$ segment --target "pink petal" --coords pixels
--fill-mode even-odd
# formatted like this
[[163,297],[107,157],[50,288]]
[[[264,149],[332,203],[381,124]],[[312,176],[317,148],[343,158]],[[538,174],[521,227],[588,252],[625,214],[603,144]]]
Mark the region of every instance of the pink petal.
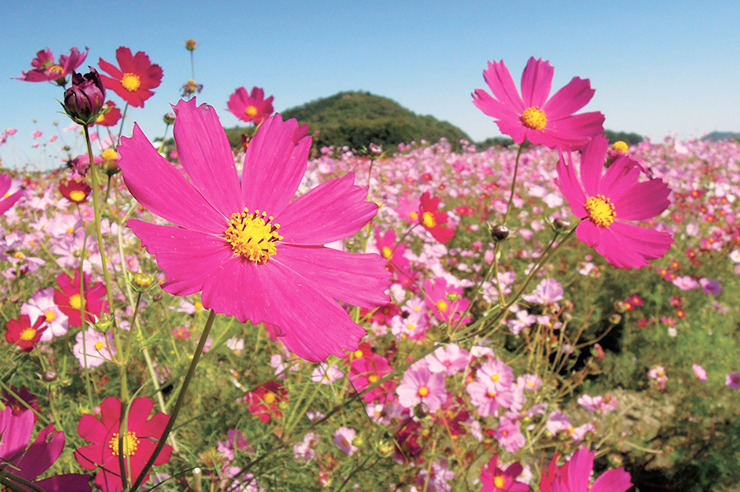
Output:
[[600,185],[604,168],[605,160],[608,147],[608,141],[602,136],[597,136],[590,141],[583,150],[581,157],[580,170],[581,181],[588,196],[594,196],[600,193]]
[[91,476],[86,474],[65,474],[53,476],[35,483],[38,487],[47,492],[68,492],[72,491],[79,492],[87,492],[91,491],[91,486],[90,484]]
[[103,443],[107,435],[108,430],[104,424],[92,414],[84,414],[80,419],[78,424],[77,431],[80,437],[85,440],[94,443]]
[[[182,174],[178,171],[156,151],[136,124],[131,138],[123,138],[123,142],[117,149],[120,154],[119,164],[126,184],[133,196],[150,211],[167,220],[183,227],[203,232],[222,233],[228,220],[223,214],[214,209]],[[158,179],[151,179],[154,175]]]
[[573,213],[576,217],[581,218],[586,217],[587,213],[585,209],[585,204],[587,200],[586,196],[580,183],[577,179],[573,165],[566,165],[564,158],[561,153],[557,168],[558,177],[556,183],[570,206]]
[[531,107],[543,108],[551,91],[552,81],[554,70],[548,61],[531,57],[528,61],[522,75],[521,85],[522,97],[525,109]]
[[263,122],[247,149],[242,176],[242,201],[250,211],[261,210],[272,216],[278,216],[294,196],[306,171],[308,153],[311,145],[311,137],[304,137],[306,129],[298,126],[296,120],[283,121],[280,115],[276,114]]
[[595,453],[589,451],[585,448],[579,448],[574,454],[566,465],[568,469],[568,484],[571,491],[576,492],[587,492],[589,481],[593,468],[593,462]]
[[494,96],[502,104],[511,108],[516,114],[520,114],[527,108],[521,98],[512,77],[503,60],[500,62],[489,62],[488,69],[483,71],[484,79],[491,90]]
[[582,79],[578,77],[574,77],[567,85],[562,88],[548,100],[542,109],[546,114],[548,119],[556,120],[572,115],[586,105],[592,98],[595,92],[591,87],[589,79]]
[[371,308],[387,304],[391,299],[384,292],[389,286],[392,275],[385,267],[385,261],[379,255],[350,253],[322,247],[294,247],[287,244],[281,244],[276,255],[268,261],[281,264],[285,268],[291,270],[293,274],[318,288],[328,297],[340,300],[356,306]]
[[594,483],[590,489],[590,492],[625,492],[632,487],[631,475],[622,468],[617,469],[611,469],[602,474]]
[[101,412],[101,419],[104,426],[108,429],[116,428],[120,425],[121,409],[121,403],[119,399],[115,397],[108,397],[100,404]]
[[529,130],[523,124],[518,116],[515,118],[499,119],[496,123],[500,132],[505,135],[509,135],[516,144],[522,144],[525,139],[529,139],[533,144],[537,137],[540,132]]
[[34,418],[33,411],[29,409],[17,416],[13,416],[11,407],[7,407],[2,413],[0,424],[0,434],[2,437],[2,442],[0,446],[0,461],[13,462],[18,459],[27,447],[32,435],[34,423]]
[[32,481],[38,476],[50,468],[57,460],[61,454],[64,446],[65,440],[64,432],[60,431],[55,431],[54,426],[50,424],[40,431],[36,438],[23,457],[16,465],[20,470],[16,474],[27,480]]
[[513,119],[518,120],[519,118],[518,114],[514,111],[513,107],[505,104],[495,99],[487,92],[481,89],[476,89],[472,95],[473,97],[473,104],[485,114],[497,119]]
[[651,228],[616,221],[610,226],[604,229],[604,235],[600,248],[596,248],[597,252],[603,255],[612,265],[627,269],[631,267],[638,268],[649,265],[647,260],[662,258],[669,249],[674,240],[669,233],[657,231]]
[[324,182],[287,206],[281,214],[275,217],[275,221],[281,226],[280,233],[284,238],[284,242],[293,244],[316,245],[324,244],[349,237],[361,229],[376,213],[378,206],[374,203],[366,201],[367,189],[354,186],[354,173],[349,173],[343,177]]
[[551,149],[556,146],[567,148],[572,150],[581,148],[584,145],[593,137],[599,136],[604,132],[603,123],[605,118],[603,114],[599,112],[590,112],[572,115],[562,119],[548,120],[547,126],[545,130],[548,135],[558,144],[556,145],[548,145]]
[[176,116],[174,127],[174,134],[181,163],[191,182],[194,186],[213,207],[227,217],[233,213],[242,211],[241,194],[239,179],[234,163],[234,157],[228,140],[214,108],[205,104],[196,107],[196,98],[189,100],[181,100],[174,108]]
[[141,240],[143,246],[147,248],[149,253],[156,256],[156,262],[165,274],[166,280],[162,287],[166,291],[176,295],[190,295],[202,290],[206,279],[222,268],[223,263],[233,258],[233,253],[225,239],[220,236],[169,226],[160,226],[137,220],[129,220],[127,224]]
[[142,425],[149,417],[153,408],[153,401],[145,397],[136,397],[132,403],[128,411],[127,426],[127,430],[137,433],[137,435],[144,435],[141,430]]
[[612,199],[615,205],[615,209],[617,213],[617,218],[623,220],[642,220],[651,218],[660,214],[669,207],[670,203],[668,197],[671,191],[667,184],[658,179],[654,179],[634,185],[628,192],[620,196],[613,196]]

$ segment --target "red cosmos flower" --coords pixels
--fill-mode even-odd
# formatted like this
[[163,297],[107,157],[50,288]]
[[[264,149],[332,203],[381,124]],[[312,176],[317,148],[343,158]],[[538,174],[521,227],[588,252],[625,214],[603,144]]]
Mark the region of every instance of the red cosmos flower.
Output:
[[266,423],[273,419],[282,418],[283,415],[279,406],[282,401],[287,401],[287,390],[279,383],[275,381],[271,381],[248,393],[245,398],[249,406],[249,412],[258,417],[262,422]]
[[42,334],[47,328],[45,317],[39,317],[33,325],[28,315],[20,315],[18,319],[10,319],[6,324],[6,328],[5,337],[7,342],[18,345],[24,353],[30,351],[40,339]]
[[430,232],[435,239],[444,244],[448,242],[454,235],[454,231],[446,227],[448,217],[446,212],[438,209],[440,201],[440,197],[431,197],[428,191],[421,196],[419,210],[419,222],[426,230]]
[[32,70],[22,72],[22,77],[14,79],[23,81],[36,82],[56,81],[60,85],[66,85],[66,77],[79,67],[84,61],[88,53],[89,49],[82,53],[76,47],[71,49],[69,56],[63,55],[59,56],[59,62],[55,63],[54,57],[50,49],[37,51],[37,57],[31,61]]
[[239,119],[246,122],[253,122],[258,125],[260,124],[273,113],[274,109],[272,103],[274,96],[265,99],[263,88],[253,87],[250,94],[244,87],[240,87],[232,93],[227,103],[227,109]]
[[554,71],[549,62],[531,57],[523,73],[521,83],[522,96],[520,96],[509,71],[503,62],[489,62],[488,69],[484,71],[484,78],[494,96],[481,89],[476,89],[473,96],[475,106],[489,116],[494,118],[501,132],[512,137],[515,143],[520,144],[527,140],[536,145],[544,145],[550,148],[559,147],[565,149],[578,148],[587,142],[590,138],[603,133],[604,116],[599,112],[572,114],[582,108],[591,100],[595,91],[591,88],[589,80],[575,77],[554,95],[549,98]]
[[[136,479],[153,453],[169,419],[165,413],[157,413],[149,420],[154,405],[150,399],[141,397],[134,399],[128,412],[125,436],[120,436],[121,402],[117,397],[107,397],[101,405],[101,421],[91,414],[85,414],[79,421],[77,430],[80,437],[92,443],[75,451],[75,458],[82,467],[89,470],[99,469],[94,483],[105,492],[118,492],[122,490],[122,484],[120,462],[120,451],[122,443],[126,476],[132,481]],[[172,448],[166,444],[154,462],[154,466],[166,464],[170,460]]]
[[498,467],[497,462],[499,456],[495,455],[491,459],[488,464],[481,469],[480,478],[482,486],[481,492],[528,492],[530,489],[529,485],[515,480],[522,473],[523,468],[519,462],[513,463],[504,470]]
[[[371,354],[354,360],[350,366],[349,378],[358,393],[377,382],[377,381],[393,371],[386,358],[380,355],[372,353]],[[391,396],[392,399],[395,383],[391,378],[385,382],[362,396],[365,401],[370,403],[376,400],[386,400]]]
[[[80,312],[82,305],[82,297],[80,294],[80,274],[78,269],[73,280],[68,274],[63,273],[58,276],[56,280],[61,290],[55,290],[54,295],[54,301],[60,309],[68,318],[69,326],[82,326],[82,322]],[[89,274],[85,274],[83,290],[84,294],[85,314],[85,320],[90,321],[95,321],[97,315],[108,309],[108,303],[104,298],[107,294],[107,289],[103,283],[99,282],[91,285],[91,279]]]
[[116,56],[120,69],[100,57],[99,62],[100,68],[111,76],[100,75],[105,87],[112,90],[130,104],[135,107],[144,107],[144,101],[153,95],[152,89],[160,85],[163,74],[161,67],[151,63],[147,54],[141,51],[132,56],[131,50],[126,47],[119,47],[116,52]]
[[61,181],[59,185],[59,190],[64,197],[70,201],[77,204],[84,203],[92,190],[90,186],[82,179],[78,178],[74,179]]
[[119,123],[122,116],[122,114],[120,110],[113,101],[107,101],[105,104],[108,109],[102,114],[98,118],[95,122],[95,124],[108,127],[114,126]]

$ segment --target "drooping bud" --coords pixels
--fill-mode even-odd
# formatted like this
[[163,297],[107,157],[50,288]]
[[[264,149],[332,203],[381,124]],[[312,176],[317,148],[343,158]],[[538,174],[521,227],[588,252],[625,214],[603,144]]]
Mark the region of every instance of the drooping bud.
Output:
[[383,151],[382,147],[379,145],[374,143],[370,143],[368,146],[368,154],[374,157],[378,157],[382,155]]
[[72,86],[65,91],[63,106],[67,115],[78,124],[86,126],[95,123],[98,118],[106,108],[105,103],[105,96],[106,92],[102,81],[97,71],[93,68],[89,66],[90,70],[85,76],[73,71],[72,80]]
[[559,218],[554,219],[552,223],[554,231],[560,233],[569,230],[572,224],[569,220],[561,217],[557,217]]
[[48,369],[50,370],[45,371],[42,376],[43,380],[47,382],[51,382],[55,381],[58,377],[58,373],[57,371],[53,369]]
[[504,240],[508,238],[510,232],[508,226],[501,224],[490,227],[490,233],[492,238],[494,242],[499,242]]

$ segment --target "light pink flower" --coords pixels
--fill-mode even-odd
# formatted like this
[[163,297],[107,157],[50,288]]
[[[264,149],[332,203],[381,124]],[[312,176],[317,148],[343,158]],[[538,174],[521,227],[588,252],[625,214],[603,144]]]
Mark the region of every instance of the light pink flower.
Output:
[[705,370],[701,365],[697,364],[693,364],[692,367],[695,376],[699,381],[703,382],[707,380],[707,374]]
[[735,372],[728,374],[726,377],[726,386],[733,389],[740,389],[740,372]]
[[427,361],[429,370],[433,373],[444,373],[447,377],[456,374],[466,368],[470,360],[470,355],[467,351],[456,344],[452,343],[437,348],[432,354],[428,355],[425,359]]
[[353,429],[342,426],[335,433],[334,440],[334,444],[338,446],[339,448],[349,456],[351,456],[358,451],[357,447],[352,444],[354,440],[357,432]]
[[406,408],[412,408],[421,403],[425,403],[431,413],[436,412],[447,399],[447,393],[445,387],[445,376],[442,374],[433,374],[427,368],[423,367],[416,368],[412,367],[407,370],[400,384],[396,389],[400,404]]

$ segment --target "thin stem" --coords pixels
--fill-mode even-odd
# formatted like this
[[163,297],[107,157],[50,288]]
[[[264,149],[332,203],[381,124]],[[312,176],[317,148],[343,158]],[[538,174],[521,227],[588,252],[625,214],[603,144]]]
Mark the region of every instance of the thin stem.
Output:
[[510,212],[514,196],[518,170],[520,159],[523,149],[524,142],[523,141],[518,150],[515,163],[515,168],[511,186],[510,195],[508,202],[506,211],[504,217],[503,222],[504,226],[507,222]]
[[197,365],[201,356],[215,319],[216,312],[211,309],[202,333],[197,347],[178,395],[173,411],[153,453],[143,468],[130,490],[137,490],[142,483],[164,446],[169,435],[183,406],[186,393],[194,374]]

